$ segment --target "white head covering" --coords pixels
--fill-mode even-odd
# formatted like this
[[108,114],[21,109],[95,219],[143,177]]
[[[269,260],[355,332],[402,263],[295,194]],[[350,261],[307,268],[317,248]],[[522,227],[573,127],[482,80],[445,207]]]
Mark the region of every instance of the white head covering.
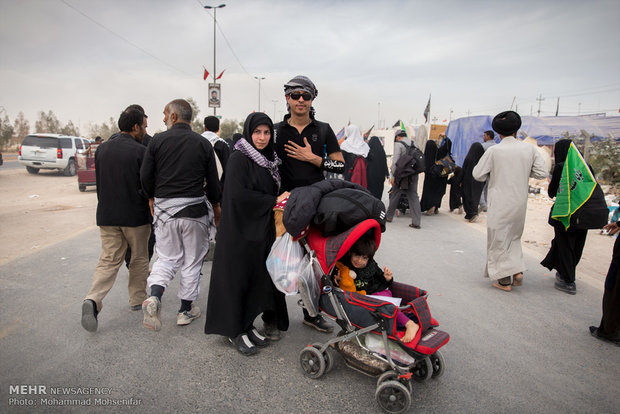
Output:
[[346,128],[346,139],[341,146],[341,150],[354,154],[364,156],[362,157],[367,157],[369,150],[369,145],[365,142],[359,129],[356,125],[352,124]]

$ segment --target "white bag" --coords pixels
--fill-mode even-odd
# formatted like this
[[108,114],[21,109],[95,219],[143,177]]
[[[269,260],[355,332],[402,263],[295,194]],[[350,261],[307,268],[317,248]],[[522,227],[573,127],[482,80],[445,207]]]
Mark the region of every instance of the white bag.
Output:
[[[407,353],[398,345],[394,341],[388,340],[388,346],[390,350],[390,354],[392,359],[404,365],[409,365],[416,362],[415,358],[414,358]],[[363,336],[367,348],[384,356],[387,354],[382,336],[370,333],[368,333]]]
[[300,268],[303,262],[304,255],[304,251],[302,247],[298,242],[294,241],[288,233],[284,233],[282,236],[277,238],[273,244],[270,252],[266,261],[267,269],[276,288],[287,295],[293,295],[297,294],[298,286],[297,284]]

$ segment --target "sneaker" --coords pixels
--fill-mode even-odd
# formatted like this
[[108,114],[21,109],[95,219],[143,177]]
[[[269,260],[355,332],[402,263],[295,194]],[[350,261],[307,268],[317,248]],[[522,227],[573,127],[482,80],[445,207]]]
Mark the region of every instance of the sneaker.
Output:
[[192,303],[190,311],[185,311],[177,313],[177,325],[182,326],[190,324],[194,320],[201,316],[201,312],[198,306]]
[[82,308],[82,314],[81,323],[84,329],[90,332],[94,332],[97,330],[98,324],[96,305],[94,301],[89,299],[85,299],[83,303]]
[[139,305],[135,305],[131,306],[130,304],[130,310],[133,311],[138,311],[142,309],[142,304],[137,304]]
[[576,286],[574,282],[567,282],[560,280],[556,280],[554,286],[556,289],[564,292],[568,294],[575,295],[576,293]]
[[268,346],[271,342],[269,338],[259,333],[257,329],[253,326],[246,332],[246,333],[251,342],[255,345],[260,348]]
[[476,215],[474,216],[468,220],[471,223],[475,223],[479,221],[479,217],[480,216]]
[[271,341],[277,341],[281,339],[281,333],[279,329],[277,328],[275,324],[265,323],[264,322],[263,329],[263,335]]
[[251,341],[246,333],[243,333],[234,338],[228,338],[229,342],[241,353],[246,356],[250,356],[257,353],[257,349],[255,345]]
[[303,324],[312,327],[318,331],[326,333],[330,333],[333,331],[333,327],[329,325],[321,315],[317,315],[316,317],[304,317]]
[[155,296],[151,296],[145,300],[142,304],[142,309],[144,314],[143,325],[148,329],[154,331],[159,331],[161,328],[160,312],[161,308],[161,303],[159,299]]

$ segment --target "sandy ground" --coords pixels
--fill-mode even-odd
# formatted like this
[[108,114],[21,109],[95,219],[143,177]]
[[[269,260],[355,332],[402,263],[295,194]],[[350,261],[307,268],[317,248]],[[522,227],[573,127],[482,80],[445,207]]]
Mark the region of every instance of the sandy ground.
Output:
[[[8,169],[0,167],[0,265],[37,251],[45,247],[71,237],[96,226],[95,215],[97,201],[94,187],[88,187],[87,192],[78,192],[77,177],[65,177],[53,172],[42,172],[37,175],[28,174],[24,168]],[[530,196],[523,240],[524,252],[542,259],[547,253],[554,231],[547,223],[548,214],[553,202],[542,194]],[[577,280],[602,289],[604,280],[610,260],[614,239],[591,229],[587,241],[583,256],[578,268]],[[439,215],[432,217],[423,217],[423,220],[439,220],[443,219],[464,220],[462,215],[451,213],[447,210],[448,195],[446,195]],[[486,215],[482,212],[480,221],[476,223],[466,223],[475,231],[486,232]],[[530,270],[537,271],[544,269],[544,275],[553,278],[555,274],[542,268]]]
[[66,239],[80,232],[96,226],[95,216],[97,201],[95,187],[87,187],[86,192],[78,192],[77,177],[65,177],[52,170],[41,172],[37,175],[28,174],[25,168],[7,169],[0,167],[0,265],[25,255],[33,253],[47,246]]

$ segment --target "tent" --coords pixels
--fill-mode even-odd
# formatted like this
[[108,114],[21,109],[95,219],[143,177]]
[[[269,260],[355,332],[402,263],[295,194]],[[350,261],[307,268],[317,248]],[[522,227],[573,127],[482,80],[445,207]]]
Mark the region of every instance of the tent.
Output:
[[[595,140],[606,138],[620,140],[620,117],[592,116],[564,117],[544,117],[522,116],[522,126],[517,134],[519,138],[533,137],[539,145],[552,145],[567,134],[571,136],[580,136],[584,130]],[[482,135],[485,130],[491,130],[492,116],[484,115],[461,118],[451,121],[448,126],[446,134],[453,141],[452,153],[457,164],[461,165],[472,143],[477,142],[482,142]],[[496,143],[500,138],[496,136]]]

